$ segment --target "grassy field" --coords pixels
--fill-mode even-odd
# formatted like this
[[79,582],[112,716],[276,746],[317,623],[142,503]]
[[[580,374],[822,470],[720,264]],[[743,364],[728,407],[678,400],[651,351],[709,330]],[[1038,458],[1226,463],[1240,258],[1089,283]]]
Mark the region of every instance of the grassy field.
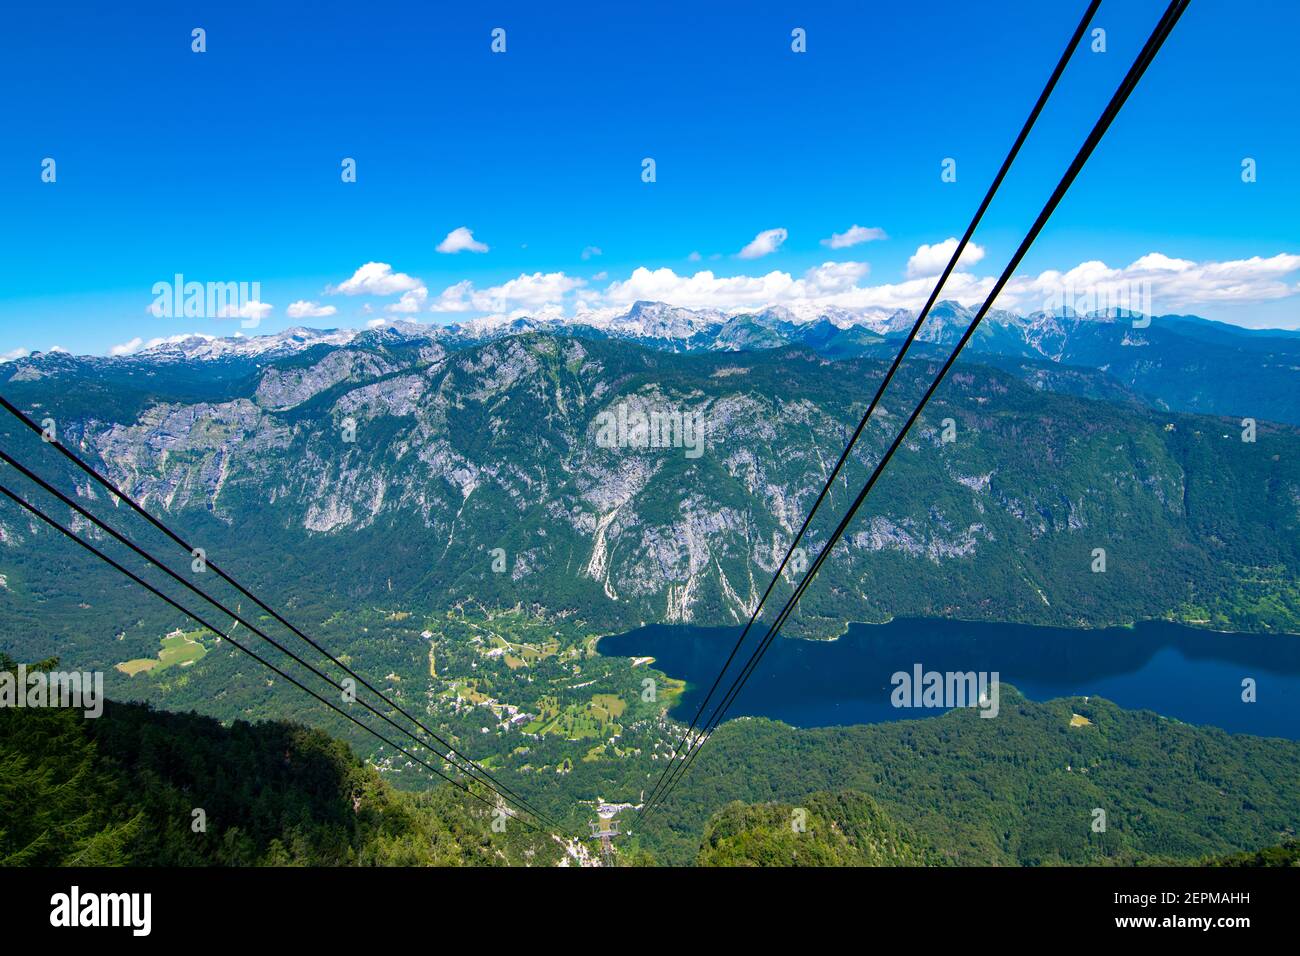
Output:
[[135,659],[119,663],[115,665],[116,669],[130,676],[134,676],[139,673],[150,671],[158,665],[159,661],[155,658],[153,659]]
[[132,659],[115,665],[118,670],[131,676],[141,673],[159,673],[173,666],[189,666],[206,655],[208,649],[200,639],[205,632],[200,630],[191,632],[174,631],[160,640],[160,649],[156,658],[144,659]]
[[589,707],[590,711],[605,723],[613,722],[623,714],[627,706],[626,701],[616,695],[610,694],[597,694],[592,697]]
[[578,740],[586,738],[600,738],[621,734],[622,728],[614,721],[626,711],[627,702],[613,694],[595,694],[587,704],[573,704],[560,708],[554,697],[548,697],[541,700],[540,715],[523,729],[527,732],[545,735],[556,734],[570,740]]

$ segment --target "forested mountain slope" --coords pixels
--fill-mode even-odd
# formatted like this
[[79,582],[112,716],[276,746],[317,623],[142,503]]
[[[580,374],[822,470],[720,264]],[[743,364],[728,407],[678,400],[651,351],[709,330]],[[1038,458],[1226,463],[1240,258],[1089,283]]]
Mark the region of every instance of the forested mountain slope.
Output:
[[709,821],[696,865],[703,866],[923,866],[939,858],[935,852],[915,847],[915,837],[890,819],[869,796],[852,791],[812,794],[795,806],[787,804],[748,805],[738,802],[727,805]]
[[[563,856],[563,847],[548,835],[529,832],[516,822],[499,834],[491,828],[491,809],[446,785],[421,795],[395,791],[341,743],[322,732],[283,722],[221,724],[213,719],[109,701],[102,716],[94,720],[68,709],[0,709],[0,865],[137,865],[160,866],[233,865],[551,865]],[[14,667],[0,655],[0,669]]]
[[[396,598],[418,609],[438,609],[469,598],[488,606],[576,610],[609,629],[648,620],[722,625],[744,619],[822,483],[883,366],[867,358],[832,362],[800,348],[744,353],[673,354],[622,342],[527,333],[449,352],[375,332],[342,347],[315,346],[220,388],[221,400],[187,401],[164,393],[122,392],[116,402],[87,400],[86,369],[25,381],[16,396],[37,419],[51,418],[68,441],[222,564],[322,620],[346,603]],[[820,637],[837,634],[844,622],[907,614],[1095,625],[1166,616],[1228,629],[1300,631],[1300,429],[1260,421],[1247,441],[1240,423],[1041,391],[1004,372],[967,363],[941,389],[806,599],[791,631]],[[6,503],[0,506],[0,605],[11,619],[26,620],[33,643],[17,649],[30,657],[68,653],[68,635],[92,618],[117,634],[130,614],[102,571],[86,568],[69,577],[66,544]],[[934,367],[922,360],[905,368],[805,543],[811,560]],[[641,448],[602,441],[601,424],[639,413],[677,415],[700,424],[699,442]],[[4,442],[101,512],[126,516],[9,419],[2,422]]]
[[[758,719],[729,722],[670,799],[643,829],[626,814],[619,862],[715,865],[926,865],[1190,863],[1212,857],[1223,865],[1271,865],[1292,859],[1294,834],[1300,799],[1294,786],[1300,755],[1295,742],[1235,736],[1122,709],[1097,698],[1032,703],[1004,684],[1002,717],[984,721],[970,711],[895,724],[802,731]],[[101,718],[86,720],[74,709],[0,709],[0,865],[554,865],[566,858],[566,841],[510,823],[502,833],[492,829],[491,810],[444,784],[419,794],[395,790],[336,738],[282,721],[222,724],[210,718],[109,701]],[[510,778],[580,833],[590,781],[552,773],[544,779]],[[647,785],[655,766],[640,760],[626,766],[632,787]],[[1082,711],[1092,723],[1076,727],[1069,717]],[[1105,812],[1103,831],[1095,829],[1098,809]]]
[[[1232,852],[1229,847],[1265,848],[1294,838],[1300,814],[1300,794],[1294,784],[1300,768],[1300,747],[1293,741],[1258,738],[1178,723],[1147,711],[1127,711],[1099,697],[1032,702],[1004,683],[998,719],[981,719],[974,710],[956,710],[931,719],[882,724],[797,730],[763,719],[740,719],[724,724],[678,787],[651,820],[643,836],[665,861],[695,860],[711,816],[728,802],[771,803],[813,809],[810,794],[851,791],[870,795],[886,818],[906,826],[906,844],[919,852],[932,847],[943,865],[1123,865],[1195,861]],[[1090,724],[1077,726],[1073,714],[1085,716]]]

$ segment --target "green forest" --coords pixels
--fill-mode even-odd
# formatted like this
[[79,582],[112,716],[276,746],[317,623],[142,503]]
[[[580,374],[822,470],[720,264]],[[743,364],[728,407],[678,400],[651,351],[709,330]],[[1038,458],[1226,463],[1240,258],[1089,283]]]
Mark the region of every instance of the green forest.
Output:
[[[1288,865],[1296,861],[1295,821],[1300,818],[1300,747],[1288,741],[1236,736],[1119,708],[1099,698],[1030,702],[1004,684],[1002,716],[992,722],[964,710],[920,721],[804,731],[757,718],[727,722],[665,805],[640,830],[627,812],[615,862],[624,865],[1138,865],[1217,861],[1225,865]],[[607,798],[621,796],[616,787],[648,787],[655,768],[648,760],[572,762],[588,772],[510,773],[502,779],[565,824],[565,834],[545,834],[511,818],[502,833],[492,829],[492,809],[445,783],[419,791],[399,790],[337,738],[287,721],[229,721],[110,701],[98,720],[67,709],[0,709],[0,863],[11,865],[557,865],[583,843],[595,788]],[[1106,811],[1105,830],[1095,830],[1096,809]]]
[[149,705],[108,702],[100,719],[84,719],[79,711],[64,709],[0,709],[0,866],[209,866],[554,865],[562,854],[556,841],[511,819],[502,833],[492,830],[492,809],[448,785],[417,794],[395,790],[341,742],[320,731],[281,721],[219,723],[210,717],[153,710]]

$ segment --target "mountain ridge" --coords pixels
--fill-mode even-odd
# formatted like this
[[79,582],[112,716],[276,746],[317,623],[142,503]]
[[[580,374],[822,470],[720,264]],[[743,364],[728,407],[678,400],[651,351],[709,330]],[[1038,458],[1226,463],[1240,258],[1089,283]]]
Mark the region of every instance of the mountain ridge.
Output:
[[[62,434],[132,494],[217,550],[247,553],[246,525],[258,528],[299,593],[412,593],[423,607],[445,606],[471,596],[487,604],[582,608],[610,627],[650,620],[727,624],[746,618],[863,407],[865,389],[884,369],[868,356],[832,361],[802,345],[747,352],[670,353],[623,341],[527,332],[452,351],[379,335],[362,345],[303,352],[250,373],[236,369],[201,386],[182,376],[183,396],[113,390],[94,367],[27,383],[19,399],[39,419],[54,412]],[[1235,423],[1046,391],[987,365],[960,364],[931,404],[790,629],[830,637],[849,620],[881,620],[892,614],[962,616],[1090,626],[1166,617],[1251,630],[1300,630],[1294,583],[1300,563],[1300,432],[1261,422],[1255,443],[1244,443]],[[936,366],[924,357],[906,364],[804,546],[811,557]],[[601,447],[597,419],[670,410],[705,423],[708,442],[695,459],[682,447]],[[22,583],[20,540],[44,540],[6,507],[4,562],[13,589]],[[1097,547],[1111,555],[1105,575],[1088,570]]]
[[[513,335],[543,333],[584,339],[605,338],[628,341],[671,352],[748,352],[803,344],[832,359],[866,356],[888,360],[916,319],[912,310],[771,307],[757,310],[696,310],[639,300],[623,312],[605,309],[565,319],[547,316],[474,319],[458,324],[430,325],[406,321],[381,322],[368,329],[314,329],[296,327],[268,335],[219,338],[202,335],[175,337],[129,355],[102,357],[39,352],[0,366],[0,382],[27,383],[80,366],[138,375],[195,364],[231,367],[253,374],[267,364],[326,349],[358,348],[380,343],[413,350],[459,350]],[[1080,315],[1068,310],[1022,314],[991,310],[964,352],[964,361],[982,361],[1018,372],[1022,378],[1041,377],[1041,367],[1093,369],[1158,409],[1231,415],[1300,424],[1300,331],[1247,329],[1188,315],[1136,316],[1109,310]],[[975,311],[949,299],[937,303],[921,329],[914,349],[919,355],[947,354],[973,318]]]

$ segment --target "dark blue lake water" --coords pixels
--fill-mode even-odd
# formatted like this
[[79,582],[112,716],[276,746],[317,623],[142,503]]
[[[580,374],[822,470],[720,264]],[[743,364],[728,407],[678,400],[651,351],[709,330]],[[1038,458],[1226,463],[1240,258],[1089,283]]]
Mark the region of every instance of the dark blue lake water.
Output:
[[[1087,630],[921,619],[898,619],[886,625],[854,625],[836,642],[777,638],[727,715],[765,716],[803,727],[879,722],[938,715],[943,709],[897,708],[891,704],[891,675],[921,665],[925,671],[994,671],[1032,700],[1096,694],[1129,709],[1146,709],[1190,723],[1215,726],[1233,732],[1300,739],[1300,636],[1218,634],[1163,622],[1146,622],[1131,628]],[[689,722],[742,629],[652,625],[599,641],[599,651],[608,656],[654,656],[657,669],[687,681],[690,687],[674,707],[673,716]],[[1248,677],[1256,681],[1257,702],[1242,701],[1242,681]],[[755,627],[737,658],[743,662],[761,634]],[[738,668],[734,663],[718,693],[724,692]]]

